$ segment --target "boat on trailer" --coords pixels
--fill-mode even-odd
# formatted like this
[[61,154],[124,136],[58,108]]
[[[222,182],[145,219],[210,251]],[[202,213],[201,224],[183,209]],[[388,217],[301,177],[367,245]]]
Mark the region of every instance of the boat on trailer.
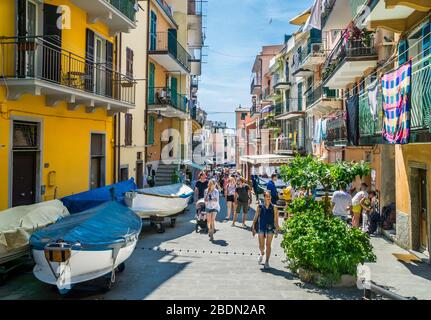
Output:
[[62,202],[58,200],[53,200],[30,205],[14,207],[0,212],[0,282],[5,279],[9,272],[15,269],[26,262],[31,260],[31,255],[29,243],[29,239],[32,233],[41,228],[48,226],[69,215],[68,209],[64,206]]
[[124,200],[127,206],[139,215],[142,219],[149,219],[156,224],[160,232],[164,231],[162,223],[165,218],[171,218],[171,226],[175,226],[176,216],[187,208],[189,202],[194,192],[189,186],[180,183],[171,185],[142,189],[138,189],[134,191],[126,193]]
[[52,225],[34,233],[29,240],[36,265],[33,270],[35,277],[45,283],[57,286],[61,294],[67,293],[74,285],[108,275],[106,284],[109,288],[115,281],[116,271],[124,271],[124,263],[132,254],[136,246],[142,226],[142,219],[131,210],[117,202],[111,201],[86,211],[69,216]]

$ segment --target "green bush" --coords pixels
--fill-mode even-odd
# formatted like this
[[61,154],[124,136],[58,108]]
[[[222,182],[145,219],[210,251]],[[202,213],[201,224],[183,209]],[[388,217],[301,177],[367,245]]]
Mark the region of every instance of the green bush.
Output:
[[351,228],[344,223],[341,219],[331,216],[325,215],[323,204],[310,199],[297,199],[291,204],[290,208],[294,210],[293,216],[283,225],[284,233],[282,245],[288,260],[290,269],[296,271],[300,268],[310,271],[319,273],[326,279],[330,279],[330,282],[335,282],[339,280],[343,274],[349,274],[356,277],[357,265],[366,261],[373,262],[376,260],[370,240],[369,236],[356,228]]

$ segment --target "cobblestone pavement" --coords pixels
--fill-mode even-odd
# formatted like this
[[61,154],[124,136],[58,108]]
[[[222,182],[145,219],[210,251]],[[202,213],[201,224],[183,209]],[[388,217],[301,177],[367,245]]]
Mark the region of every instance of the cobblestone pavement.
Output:
[[[64,297],[59,296],[55,288],[44,284],[35,279],[30,270],[11,277],[6,284],[0,287],[0,299],[171,299],[203,299],[207,300],[230,299],[248,300],[255,299],[360,299],[363,293],[355,288],[325,290],[309,285],[304,285],[286,269],[283,261],[284,255],[280,246],[281,236],[275,239],[273,245],[273,256],[270,262],[271,268],[265,272],[257,262],[257,238],[253,238],[249,229],[239,227],[232,227],[231,223],[217,222],[214,242],[210,242],[207,234],[195,233],[194,212],[191,206],[189,211],[179,217],[175,228],[167,228],[165,233],[159,235],[145,222],[140,240],[132,257],[126,261],[126,271],[118,276],[117,284],[109,291],[101,294],[99,280],[77,287]],[[250,226],[255,211],[251,208],[246,225]],[[222,200],[222,211],[217,218],[223,220],[226,205]]]

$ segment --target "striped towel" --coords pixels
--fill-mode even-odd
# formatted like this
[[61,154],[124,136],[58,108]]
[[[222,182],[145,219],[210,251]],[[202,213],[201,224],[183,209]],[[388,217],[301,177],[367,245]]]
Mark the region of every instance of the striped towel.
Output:
[[382,133],[384,140],[391,144],[408,144],[410,135],[410,115],[411,93],[411,83],[412,63],[409,61],[394,71],[386,74],[382,78],[383,104],[384,117],[383,118],[383,128]]

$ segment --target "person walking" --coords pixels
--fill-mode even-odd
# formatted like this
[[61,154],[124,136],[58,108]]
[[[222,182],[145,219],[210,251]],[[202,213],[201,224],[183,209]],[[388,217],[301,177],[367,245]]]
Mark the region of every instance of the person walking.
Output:
[[217,213],[220,212],[219,193],[218,189],[216,187],[216,183],[214,180],[210,180],[208,184],[208,188],[205,192],[205,207],[207,211],[207,216],[208,234],[210,238],[210,242],[214,240],[215,226],[215,221]]
[[227,206],[227,215],[225,219],[227,221],[229,221],[231,216],[231,212],[234,216],[235,208],[235,201],[236,183],[234,178],[230,177],[227,182],[225,188],[225,194]]
[[279,224],[278,210],[272,202],[272,197],[270,191],[264,191],[264,203],[259,205],[257,208],[255,216],[253,220],[252,229],[252,233],[253,237],[258,233],[258,237],[259,247],[260,253],[258,259],[258,265],[262,264],[264,255],[265,257],[265,261],[264,268],[267,269],[269,268],[269,262],[271,254],[272,241],[275,233],[280,231]]
[[259,195],[260,189],[259,185],[258,180],[259,179],[257,175],[253,175],[251,176],[252,180],[252,186],[254,193],[256,197],[256,204],[259,204]]
[[276,173],[272,174],[271,179],[267,184],[267,188],[270,192],[271,196],[271,200],[273,204],[276,204],[279,199],[278,190],[277,192],[276,184],[278,177]]
[[199,200],[204,198],[205,196],[205,191],[208,187],[208,182],[206,176],[207,175],[203,172],[202,171],[199,175],[199,180],[196,182],[195,187],[195,203]]
[[332,198],[331,203],[332,201],[332,211],[334,216],[338,217],[344,221],[348,221],[347,220],[349,209],[352,205],[352,198],[350,194],[346,191],[346,189],[345,185],[340,185],[340,189],[339,190],[334,192]]
[[352,219],[352,226],[358,228],[359,228],[360,224],[361,215],[363,208],[361,204],[361,202],[364,198],[368,198],[368,192],[367,194],[368,186],[366,183],[362,183],[360,191],[356,193],[354,197],[352,199],[352,208],[351,206],[353,216]]
[[235,204],[236,208],[233,219],[232,226],[235,226],[237,219],[238,214],[240,214],[242,209],[243,218],[242,216],[242,227],[246,228],[246,224],[245,224],[250,204],[251,204],[252,198],[251,191],[250,187],[246,184],[245,185],[245,181],[244,177],[239,179],[239,184],[236,189],[235,196]]

